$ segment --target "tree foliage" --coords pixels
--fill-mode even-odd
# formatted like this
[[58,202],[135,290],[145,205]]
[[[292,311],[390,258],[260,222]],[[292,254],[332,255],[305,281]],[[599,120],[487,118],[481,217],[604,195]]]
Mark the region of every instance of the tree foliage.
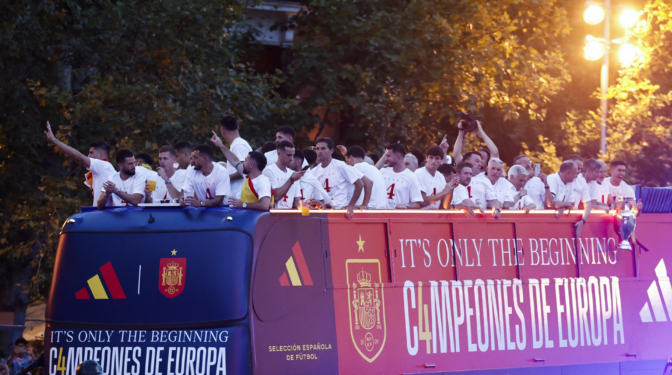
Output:
[[27,289],[35,296],[47,293],[61,223],[81,206],[91,204],[91,193],[83,184],[85,168],[71,162],[49,144],[43,133],[46,119],[56,126],[58,137],[82,152],[88,154],[88,143],[104,139],[114,150],[123,148],[155,154],[158,147],[181,140],[204,143],[216,128],[221,114],[232,114],[244,121],[243,135],[254,144],[268,139],[278,124],[294,124],[296,100],[285,99],[275,91],[282,82],[278,74],[257,75],[250,65],[258,49],[252,31],[245,23],[245,10],[251,3],[235,0],[217,2],[206,0],[106,1],[61,0],[42,2],[18,0],[0,3],[0,79],[4,83],[0,87],[0,181],[3,193],[0,197],[0,221],[3,231],[0,242],[0,309],[23,311],[27,298]]
[[[672,172],[670,168],[672,161],[672,82],[672,6],[669,2],[658,0],[650,0],[645,6],[639,23],[626,35],[626,39],[640,49],[637,59],[630,65],[621,69],[616,82],[608,91],[609,109],[607,116],[607,151],[604,160],[625,160],[629,165],[628,183],[640,183],[650,186],[667,186],[672,180]],[[561,125],[565,133],[564,145],[576,152],[581,152],[586,156],[599,157],[599,146],[602,110],[582,112],[573,111]]]
[[[504,114],[505,119],[517,118],[522,112],[533,118],[543,118],[545,104],[569,79],[557,42],[569,32],[565,11],[552,0],[534,1],[507,0],[494,2],[457,0],[443,1],[368,0],[362,1],[321,0],[305,2],[305,8],[284,27],[295,27],[300,40],[292,46],[293,60],[290,75],[297,83],[294,93],[303,97],[302,106],[309,112],[318,106],[326,109],[320,113],[346,113],[348,122],[344,138],[351,143],[383,145],[387,140],[412,139],[416,145],[436,141],[454,119],[456,110],[477,110],[490,106]],[[309,121],[324,125],[328,116],[315,116]]]

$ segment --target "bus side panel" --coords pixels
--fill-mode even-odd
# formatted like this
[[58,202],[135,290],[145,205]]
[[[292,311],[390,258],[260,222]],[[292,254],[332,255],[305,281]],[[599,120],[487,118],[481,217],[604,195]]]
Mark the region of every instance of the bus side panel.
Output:
[[322,248],[321,219],[297,217],[280,220],[269,231],[260,247],[255,268],[252,291],[254,347],[255,351],[254,374],[338,374],[333,295],[325,286],[325,266],[323,260],[327,255]]
[[206,375],[229,374],[247,374],[251,373],[248,328],[242,325],[224,328],[189,330],[153,330],[131,329],[124,330],[114,329],[74,329],[64,324],[50,324],[45,333],[45,375],[75,375],[78,364],[86,360],[94,360],[100,364],[105,375]]
[[409,373],[552,366],[663,359],[669,357],[669,339],[672,335],[672,287],[668,267],[672,267],[672,255],[666,241],[672,232],[672,223],[655,224],[643,214],[637,228],[637,238],[648,249],[614,250],[619,240],[612,229],[612,217],[592,221],[579,242],[574,239],[574,222],[529,219],[512,221],[484,219],[461,226],[462,221],[391,219],[380,222],[330,219],[324,228],[326,249],[331,252],[332,283],[327,285],[334,290],[340,373],[347,374]]

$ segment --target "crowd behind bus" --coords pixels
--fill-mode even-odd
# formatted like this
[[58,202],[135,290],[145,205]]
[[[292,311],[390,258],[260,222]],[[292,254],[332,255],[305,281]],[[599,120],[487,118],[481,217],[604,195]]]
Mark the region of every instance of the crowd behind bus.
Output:
[[[220,121],[220,136],[214,131],[210,141],[195,146],[183,141],[161,147],[156,155],[119,150],[115,154],[116,169],[109,160],[110,146],[102,141],[91,143],[87,156],[56,138],[47,122],[46,136],[67,155],[87,168],[84,182],[92,191],[94,206],[101,210],[111,207],[151,204],[179,203],[181,207],[230,207],[256,210],[309,208],[346,210],[346,217],[351,218],[355,210],[380,209],[462,209],[469,216],[483,215],[491,208],[493,217],[499,218],[502,210],[556,210],[558,217],[570,209],[584,209],[583,217],[577,224],[579,230],[593,209],[608,210],[629,201],[628,205],[634,209],[635,192],[624,180],[627,165],[622,161],[585,160],[579,155],[572,155],[561,164],[559,170],[547,176],[525,155],[516,156],[505,174],[505,165],[494,142],[487,136],[479,122],[474,134],[482,139],[487,148],[462,153],[465,135],[464,122],[458,124],[458,136],[451,156],[445,135],[440,144],[423,151],[415,149],[410,151],[401,143],[388,144],[384,156],[367,152],[360,146],[336,146],[331,138],[318,138],[312,147],[302,150],[294,146],[295,131],[289,126],[278,127],[275,140],[267,142],[256,150],[239,134],[240,124],[234,116],[224,116]],[[159,166],[154,170],[156,156]],[[216,161],[224,156],[226,162]]]

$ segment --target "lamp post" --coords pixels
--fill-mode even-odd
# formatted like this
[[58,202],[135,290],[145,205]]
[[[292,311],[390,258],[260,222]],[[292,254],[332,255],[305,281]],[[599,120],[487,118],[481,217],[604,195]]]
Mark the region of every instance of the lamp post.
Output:
[[[610,30],[611,0],[605,0],[605,3],[600,3],[588,2],[588,7],[584,14],[584,21],[593,25],[598,24],[604,20],[604,37],[600,39],[589,36],[586,37],[586,45],[584,48],[586,59],[593,61],[603,57],[603,61],[600,80],[601,84],[601,151],[602,155],[606,155],[606,132],[608,107],[607,94],[609,83],[609,52],[612,43],[622,43],[621,50],[622,54],[621,61],[625,66],[634,60],[630,56],[633,52],[633,46],[623,43],[623,40],[610,41]],[[638,12],[630,9],[624,9],[620,17],[621,25],[626,29],[633,26],[637,21],[639,14]],[[623,47],[629,46],[627,52]]]

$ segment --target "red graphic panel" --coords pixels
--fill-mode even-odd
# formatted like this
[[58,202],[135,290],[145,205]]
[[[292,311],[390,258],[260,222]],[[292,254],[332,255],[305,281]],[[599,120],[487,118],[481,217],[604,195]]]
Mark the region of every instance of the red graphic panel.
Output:
[[82,289],[75,293],[76,298],[82,300],[87,299],[85,300],[91,299],[89,294],[86,288],[82,288]]
[[181,294],[185,287],[186,273],[186,258],[160,258],[159,285],[159,291],[165,296],[169,298],[174,298]]
[[126,296],[121,286],[111,262],[108,262],[100,268],[103,277],[113,299],[126,299]]

